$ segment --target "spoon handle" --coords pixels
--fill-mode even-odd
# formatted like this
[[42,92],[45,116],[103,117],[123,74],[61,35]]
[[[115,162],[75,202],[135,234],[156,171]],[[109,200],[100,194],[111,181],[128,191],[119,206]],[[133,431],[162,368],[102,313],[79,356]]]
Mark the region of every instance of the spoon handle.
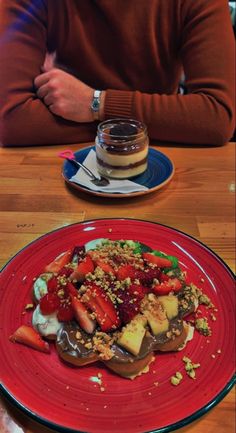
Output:
[[94,174],[89,170],[91,169],[89,169],[81,163],[74,159],[72,159],[68,158],[68,160],[72,162],[77,166],[82,168],[86,173],[87,174],[93,179],[97,179]]

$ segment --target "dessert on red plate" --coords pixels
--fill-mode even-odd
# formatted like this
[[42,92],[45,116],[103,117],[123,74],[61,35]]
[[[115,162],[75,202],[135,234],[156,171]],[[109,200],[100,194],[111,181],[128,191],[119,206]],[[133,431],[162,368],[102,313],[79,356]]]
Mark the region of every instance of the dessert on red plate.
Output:
[[10,341],[24,343],[40,351],[49,352],[49,346],[46,340],[53,340],[59,356],[63,361],[79,367],[100,360],[108,367],[122,377],[133,378],[147,370],[154,357],[155,352],[181,350],[193,336],[194,328],[185,321],[185,317],[196,310],[203,297],[202,293],[195,285],[187,283],[185,274],[181,269],[177,258],[151,248],[133,240],[119,240],[99,239],[90,242],[84,246],[75,247],[62,253],[46,266],[43,273],[36,278],[33,285],[33,297],[35,305],[32,317],[32,328],[23,325],[10,337]]

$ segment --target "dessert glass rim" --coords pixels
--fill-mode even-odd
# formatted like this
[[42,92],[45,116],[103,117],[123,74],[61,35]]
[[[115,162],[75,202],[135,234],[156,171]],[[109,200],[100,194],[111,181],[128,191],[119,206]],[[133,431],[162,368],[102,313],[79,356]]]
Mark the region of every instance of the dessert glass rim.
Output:
[[[129,118],[111,118],[99,123],[97,130],[97,134],[100,140],[103,136],[103,138],[109,138],[113,140],[115,142],[120,143],[123,141],[132,141],[142,139],[146,136],[147,136],[147,129],[146,125],[142,122],[135,119]],[[125,134],[118,137],[118,136],[111,133],[107,133],[105,129],[106,127],[107,129],[109,125],[116,124],[127,124],[127,123],[131,124],[137,127],[142,130],[140,130],[134,134],[126,135]]]

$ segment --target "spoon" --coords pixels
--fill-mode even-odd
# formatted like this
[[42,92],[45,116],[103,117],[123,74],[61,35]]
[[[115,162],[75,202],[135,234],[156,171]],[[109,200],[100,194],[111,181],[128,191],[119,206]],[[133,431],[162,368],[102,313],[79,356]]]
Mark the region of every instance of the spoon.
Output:
[[84,165],[78,161],[76,159],[75,155],[72,150],[68,149],[59,153],[58,156],[67,160],[73,163],[78,167],[82,168],[90,178],[90,181],[97,186],[106,186],[110,183],[108,179],[102,176],[99,177],[95,176],[93,172]]

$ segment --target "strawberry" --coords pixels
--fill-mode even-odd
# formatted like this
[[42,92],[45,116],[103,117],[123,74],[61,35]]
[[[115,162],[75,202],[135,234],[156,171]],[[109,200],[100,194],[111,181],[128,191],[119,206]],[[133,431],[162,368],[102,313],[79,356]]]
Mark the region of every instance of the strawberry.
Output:
[[[99,251],[95,250],[97,251],[93,250],[88,250],[86,254],[90,256],[90,258],[94,261],[98,260],[99,255]],[[100,258],[101,260],[101,257]]]
[[58,273],[65,265],[69,263],[72,255],[72,251],[71,249],[67,251],[66,251],[61,254],[55,259],[45,267],[45,272],[47,272]]
[[137,270],[136,275],[136,280],[137,278],[140,282],[142,284],[145,286],[150,286],[153,282],[154,279],[158,279],[159,280],[161,272],[157,267],[153,268],[148,268],[144,270]]
[[80,282],[84,281],[86,275],[89,273],[94,271],[94,265],[92,260],[89,255],[86,255],[84,259],[81,261],[79,263],[77,267],[72,273],[70,276],[71,281],[75,280]]
[[129,323],[134,317],[138,314],[140,306],[140,299],[138,299],[132,295],[127,291],[120,291],[118,294],[118,298],[123,302],[118,304],[118,309],[121,321],[125,324]]
[[154,287],[152,289],[153,292],[158,295],[165,295],[171,292],[171,291],[176,292],[177,292],[181,289],[182,285],[179,279],[177,278],[169,278],[168,281],[161,282],[160,284],[154,285]]
[[52,313],[56,311],[58,308],[60,304],[60,299],[57,295],[56,293],[47,293],[40,299],[39,303],[42,314],[47,315]]
[[70,276],[73,271],[73,268],[69,267],[64,267],[61,269],[60,270],[57,275],[60,276],[65,276],[67,278]]
[[65,292],[70,296],[70,295],[73,296],[77,297],[78,293],[78,291],[74,285],[73,286],[72,282],[68,281],[65,287],[64,288]]
[[71,303],[67,302],[62,302],[59,307],[57,311],[57,316],[58,320],[62,322],[67,321],[69,321],[73,319],[74,317],[74,311],[72,307]]
[[124,264],[126,265],[121,265],[118,269],[116,273],[117,279],[121,281],[124,280],[129,277],[131,280],[136,278],[136,270],[133,265],[128,264]]
[[143,259],[148,262],[155,265],[160,268],[171,268],[172,266],[172,261],[164,257],[157,256],[151,253],[150,253],[147,252],[142,254]]
[[53,293],[58,291],[59,287],[58,281],[56,276],[54,276],[48,280],[47,285],[47,289],[49,293]]
[[49,353],[50,351],[49,344],[41,338],[40,334],[37,333],[34,328],[31,327],[26,325],[21,325],[8,339],[12,342],[17,342],[31,347],[39,351],[46,352],[44,353]]
[[149,289],[144,286],[143,286],[139,284],[135,284],[133,283],[129,285],[128,290],[128,291],[131,296],[140,300],[142,300],[144,297],[149,291]]
[[101,261],[100,259],[95,261],[96,266],[100,267],[104,272],[105,273],[114,275],[115,273],[114,269],[113,268],[110,264],[107,263],[102,260]]
[[106,294],[104,290],[100,287],[95,284],[90,284],[88,287],[86,292],[83,298],[84,298],[87,306],[96,314],[96,318],[101,328],[101,330],[105,332],[113,330],[120,326],[120,320],[117,312],[112,302]]
[[162,282],[167,281],[171,278],[169,276],[162,272],[161,271],[159,278],[158,279]]
[[85,306],[77,297],[73,296],[71,296],[71,305],[76,319],[79,324],[84,331],[90,334],[93,333],[94,330],[96,326],[96,322],[91,318],[88,311]]

